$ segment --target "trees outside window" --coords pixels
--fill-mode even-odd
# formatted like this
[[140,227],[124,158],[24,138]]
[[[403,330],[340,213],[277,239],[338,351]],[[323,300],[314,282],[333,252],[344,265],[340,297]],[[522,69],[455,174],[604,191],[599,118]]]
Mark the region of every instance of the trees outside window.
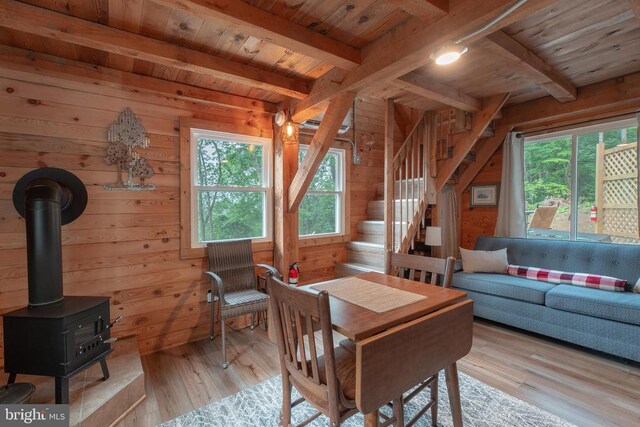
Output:
[[269,240],[271,236],[271,217],[272,213],[270,161],[270,140],[260,138],[209,131],[192,129],[191,133],[192,155],[191,169],[192,173],[192,246],[203,246],[206,242],[242,238],[251,238],[255,240]]
[[[340,234],[344,231],[345,205],[344,199],[345,195],[345,159],[344,150],[331,148],[326,155],[319,167],[299,207],[299,233],[300,237],[307,236]],[[299,164],[308,150],[306,146],[300,146],[299,155]]]
[[[558,206],[549,230],[529,230],[528,236],[539,238],[550,238],[639,244],[637,209],[638,194],[637,185],[630,184],[638,174],[637,157],[637,124],[634,119],[580,128],[554,134],[526,138],[524,149],[525,171],[525,200],[529,221],[538,206]],[[609,155],[620,158],[614,163],[609,163]]]

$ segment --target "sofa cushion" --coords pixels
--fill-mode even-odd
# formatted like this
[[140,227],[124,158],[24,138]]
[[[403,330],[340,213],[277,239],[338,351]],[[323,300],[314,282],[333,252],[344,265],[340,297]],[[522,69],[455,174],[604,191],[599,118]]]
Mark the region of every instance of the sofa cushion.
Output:
[[475,249],[486,250],[508,249],[508,259],[510,264],[530,266],[541,268],[564,271],[572,271],[591,274],[605,275],[619,278],[628,281],[627,291],[631,291],[634,285],[640,277],[640,268],[638,262],[640,258],[640,245],[632,245],[567,241],[559,240],[548,240],[517,238],[487,237],[478,237]]
[[508,266],[507,255],[507,249],[492,251],[468,250],[463,248],[459,248],[462,260],[463,270],[468,273],[497,273],[502,274],[506,272]]
[[557,285],[546,294],[546,306],[560,310],[588,315],[601,318],[623,322],[631,324],[640,325],[640,294],[631,293],[629,292],[621,293],[605,292],[597,289],[583,288],[566,285]]
[[557,285],[501,274],[479,273],[468,273],[458,272],[453,275],[453,287],[461,289],[474,291],[486,294],[499,296],[512,299],[543,305],[545,304],[545,293]]

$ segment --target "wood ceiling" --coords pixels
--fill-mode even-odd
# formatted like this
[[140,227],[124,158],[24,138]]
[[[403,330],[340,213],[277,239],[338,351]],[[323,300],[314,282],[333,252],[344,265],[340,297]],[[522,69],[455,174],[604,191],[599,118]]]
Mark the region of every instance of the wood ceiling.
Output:
[[[440,109],[444,103],[468,110],[480,110],[480,100],[500,93],[511,93],[509,105],[551,95],[564,102],[575,98],[575,88],[640,70],[640,22],[628,0],[530,0],[500,25],[469,41],[469,52],[453,65],[440,67],[411,52],[403,52],[417,42],[427,52],[451,35],[470,33],[515,1],[423,0],[172,0],[30,0],[22,2],[0,0],[0,44],[203,88],[275,103],[291,100],[300,110],[325,105],[327,100],[347,90],[384,98],[394,97],[397,102],[423,109]],[[130,39],[129,32],[143,36]]]

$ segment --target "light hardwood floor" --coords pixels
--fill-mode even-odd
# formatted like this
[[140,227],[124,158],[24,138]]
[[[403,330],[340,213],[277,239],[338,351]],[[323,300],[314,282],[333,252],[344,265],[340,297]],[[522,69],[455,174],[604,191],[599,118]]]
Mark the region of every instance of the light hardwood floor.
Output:
[[[496,388],[555,414],[579,426],[592,427],[609,426],[640,427],[640,366],[547,339],[527,334],[484,321],[476,321],[474,328],[474,343],[471,353],[459,363],[460,370]],[[265,380],[279,373],[276,347],[270,343],[266,334],[260,327],[251,333],[249,329],[228,333],[229,369],[221,369],[220,338],[195,342],[145,356],[143,362],[146,378],[147,399],[122,421],[119,426],[153,426]]]

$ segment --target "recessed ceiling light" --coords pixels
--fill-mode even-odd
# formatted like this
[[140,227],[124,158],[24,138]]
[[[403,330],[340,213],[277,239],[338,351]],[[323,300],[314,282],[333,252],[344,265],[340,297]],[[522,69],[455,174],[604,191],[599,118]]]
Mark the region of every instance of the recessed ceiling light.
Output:
[[431,57],[437,65],[446,65],[450,64],[459,60],[462,55],[467,52],[468,48],[466,46],[459,44],[451,44],[442,47],[432,54]]

